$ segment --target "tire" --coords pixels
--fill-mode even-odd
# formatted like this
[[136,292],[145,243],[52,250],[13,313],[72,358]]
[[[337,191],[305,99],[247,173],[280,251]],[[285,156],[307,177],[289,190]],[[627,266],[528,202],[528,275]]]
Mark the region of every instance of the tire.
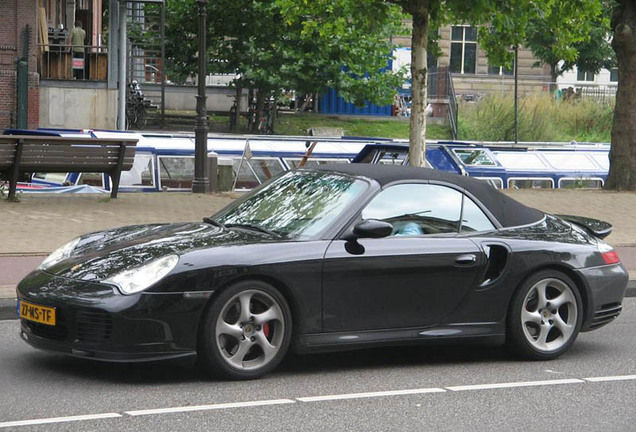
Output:
[[281,362],[289,347],[292,331],[292,321],[289,306],[280,292],[270,285],[259,281],[245,281],[236,284],[223,291],[213,302],[204,315],[200,335],[198,352],[200,365],[208,372],[224,378],[237,379],[257,379],[270,372]]
[[127,109],[126,120],[126,130],[137,127],[137,110],[134,108],[129,108],[131,109]]
[[574,282],[566,275],[558,271],[546,270],[537,273],[529,278],[522,284],[513,297],[508,315],[508,329],[507,342],[513,350],[523,358],[534,360],[548,360],[556,358],[564,353],[574,342],[580,330],[583,319],[583,309],[581,296]]
[[141,107],[137,108],[137,112],[135,124],[138,129],[143,129],[146,127],[147,123],[147,113],[145,107]]

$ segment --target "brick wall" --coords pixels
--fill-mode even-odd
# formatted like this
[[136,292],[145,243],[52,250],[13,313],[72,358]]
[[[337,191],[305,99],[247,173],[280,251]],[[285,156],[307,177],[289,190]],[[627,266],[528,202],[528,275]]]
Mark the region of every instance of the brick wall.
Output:
[[12,117],[15,126],[16,116],[16,59],[23,55],[23,33],[25,26],[29,26],[31,33],[29,51],[29,91],[28,98],[29,104],[28,125],[31,129],[39,125],[39,75],[37,71],[37,37],[36,0],[0,0],[1,21],[0,30],[0,130],[10,127]]

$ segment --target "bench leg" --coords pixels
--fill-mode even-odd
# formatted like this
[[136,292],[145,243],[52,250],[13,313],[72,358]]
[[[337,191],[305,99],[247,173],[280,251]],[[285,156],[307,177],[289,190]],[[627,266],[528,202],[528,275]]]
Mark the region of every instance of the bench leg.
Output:
[[16,146],[16,150],[14,162],[10,176],[10,179],[8,199],[11,201],[15,199],[17,184],[19,178],[20,168],[20,164],[23,147],[23,141],[19,139]]
[[123,168],[126,146],[124,142],[120,142],[119,147],[118,163],[117,168],[113,170],[110,174],[111,180],[111,198],[117,198],[117,195],[120,182],[121,173]]
[[110,173],[111,185],[111,193],[110,197],[113,198],[117,198],[118,191],[120,180],[121,175],[121,171],[120,170],[116,170]]
[[16,192],[17,182],[18,175],[12,175],[9,181],[9,187],[8,200],[10,201],[14,200]]

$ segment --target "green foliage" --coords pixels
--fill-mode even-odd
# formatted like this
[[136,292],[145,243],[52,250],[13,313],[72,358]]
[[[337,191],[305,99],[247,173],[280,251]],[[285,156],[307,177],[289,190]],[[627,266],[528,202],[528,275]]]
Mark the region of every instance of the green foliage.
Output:
[[[208,29],[207,38],[209,62],[207,72],[240,74],[235,85],[259,89],[262,93],[275,95],[284,89],[293,89],[300,93],[320,93],[329,87],[334,88],[349,101],[361,105],[368,101],[380,104],[390,103],[394,90],[403,80],[401,74],[385,73],[392,47],[388,37],[399,25],[401,16],[397,8],[374,2],[370,4],[348,0],[319,0],[315,2],[283,0],[216,0],[207,4]],[[198,8],[193,0],[167,0],[167,57],[172,76],[183,79],[196,72],[197,26]]]
[[304,48],[295,52],[294,59],[287,67],[289,87],[304,93],[314,93],[323,91],[328,87],[334,88],[347,100],[361,106],[368,101],[379,104],[391,103],[395,89],[403,80],[402,74],[387,73],[384,69],[387,67],[392,47],[389,41],[392,33],[399,31],[401,14],[398,8],[379,2],[360,2],[349,0],[314,0],[310,1],[284,0],[276,0],[282,17],[288,28],[293,29],[296,45]]
[[580,70],[597,73],[603,68],[610,69],[616,66],[616,55],[610,44],[609,37],[611,33],[611,9],[614,5],[614,1],[601,1],[602,5],[602,9],[601,13],[592,19],[589,32],[589,39],[580,42],[575,45],[578,55],[575,61],[565,61],[564,65],[561,67],[562,71],[571,70],[575,64]]
[[609,32],[609,3],[602,0],[574,0],[570,1],[554,0],[531,1],[527,0],[493,0],[487,13],[488,18],[479,33],[480,45],[487,51],[490,63],[494,65],[506,65],[513,59],[512,46],[528,46],[539,60],[538,65],[545,64],[550,66],[553,80],[576,65],[585,70],[595,72],[604,67],[612,67],[614,62],[607,36]]
[[[543,94],[521,98],[519,105],[519,141],[556,141],[609,142],[613,113],[613,106],[587,99],[568,101],[555,101],[551,96]],[[476,103],[461,103],[459,110],[459,139],[483,141],[514,141],[514,99],[510,96],[488,95]]]

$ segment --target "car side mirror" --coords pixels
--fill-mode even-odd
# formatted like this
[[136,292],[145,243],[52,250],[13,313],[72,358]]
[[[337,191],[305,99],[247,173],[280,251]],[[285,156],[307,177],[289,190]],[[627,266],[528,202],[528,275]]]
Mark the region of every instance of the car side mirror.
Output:
[[389,236],[393,231],[393,227],[390,223],[374,219],[366,219],[368,220],[363,220],[355,225],[352,231],[348,232],[343,238],[348,241],[355,240],[359,238],[381,238]]

